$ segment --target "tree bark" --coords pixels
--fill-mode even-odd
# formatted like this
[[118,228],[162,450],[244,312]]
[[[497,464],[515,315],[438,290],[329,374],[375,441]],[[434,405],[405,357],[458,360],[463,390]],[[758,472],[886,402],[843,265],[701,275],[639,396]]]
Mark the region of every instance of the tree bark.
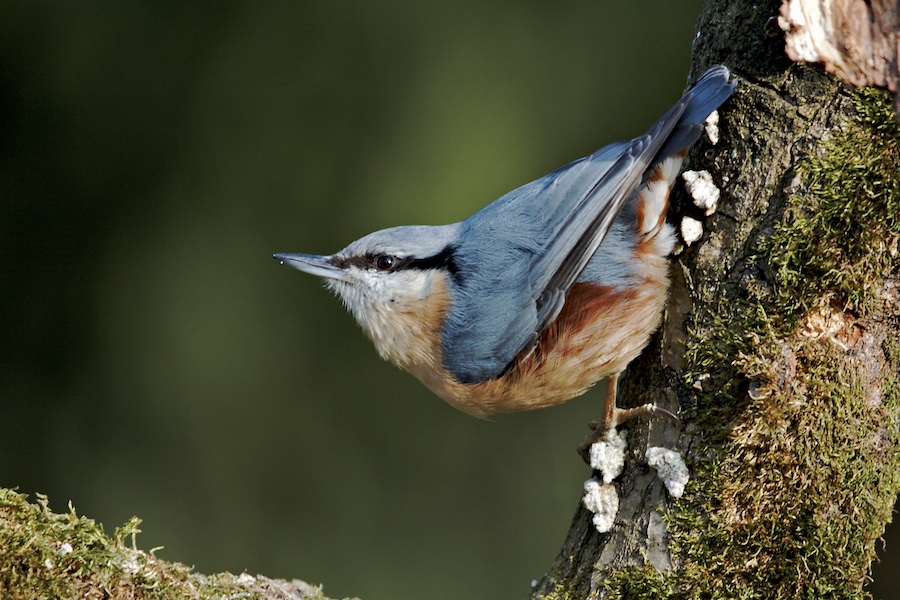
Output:
[[[772,20],[778,16],[779,2],[707,0],[700,17],[693,59],[694,76],[716,62],[729,66],[740,81],[733,97],[720,111],[718,145],[703,141],[692,152],[690,170],[709,170],[722,191],[717,212],[704,220],[705,236],[677,258],[665,324],[643,355],[630,366],[620,386],[619,406],[634,406],[651,401],[682,415],[682,428],[661,418],[629,424],[627,470],[615,482],[621,502],[613,531],[598,534],[587,510],[580,506],[558,557],[533,590],[532,598],[735,598],[862,597],[876,543],[891,515],[900,473],[900,276],[897,257],[900,232],[900,137],[886,92],[852,90],[814,67],[792,64],[784,53],[784,38]],[[643,455],[648,445],[679,449],[693,477],[681,499],[671,498]],[[682,190],[676,190],[674,212],[695,210]]]

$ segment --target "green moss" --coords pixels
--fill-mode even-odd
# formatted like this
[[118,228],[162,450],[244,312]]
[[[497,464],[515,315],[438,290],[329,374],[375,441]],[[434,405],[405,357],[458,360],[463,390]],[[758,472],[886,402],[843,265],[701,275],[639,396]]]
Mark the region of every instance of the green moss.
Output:
[[[112,537],[106,535],[101,525],[86,517],[78,516],[71,504],[66,514],[56,514],[49,509],[47,498],[39,494],[36,505],[28,502],[26,496],[7,489],[0,489],[0,596],[5,600],[32,600],[52,598],[96,598],[143,599],[262,598],[260,589],[278,582],[224,573],[208,576],[192,573],[192,569],[182,564],[163,561],[136,548],[136,536],[139,532],[140,519],[133,518],[115,531]],[[319,590],[312,589],[308,600],[326,600]]]
[[566,587],[561,584],[553,584],[553,589],[549,592],[540,596],[541,600],[575,600],[572,594],[570,594]]
[[[695,414],[691,421],[704,430],[727,433],[720,425],[731,421],[743,410],[743,405],[733,400],[746,396],[749,379],[743,375],[734,359],[752,352],[752,332],[767,331],[771,325],[761,305],[745,302],[734,304],[720,302],[717,306],[694,314],[694,324],[688,327],[688,332],[692,339],[703,342],[690,344],[685,356],[686,367],[684,376],[687,384],[694,387]],[[714,448],[724,443],[724,439],[707,440]],[[704,321],[702,332],[700,322]]]
[[[865,373],[871,358],[841,350],[831,331],[809,336],[810,314],[843,317],[849,325],[856,317],[895,320],[889,311],[885,316],[881,290],[887,277],[896,277],[900,242],[900,133],[887,94],[872,90],[853,91],[859,116],[798,168],[800,188],[787,199],[786,217],[760,247],[759,263],[771,265],[773,280],[739,304],[724,304],[696,314],[685,362],[687,383],[694,386],[690,421],[720,437],[703,437],[704,452],[695,454],[692,479],[681,499],[673,503],[665,516],[677,573],[660,574],[650,567],[634,567],[608,572],[604,583],[611,598],[742,598],[765,599],[862,598],[874,551],[900,487],[900,422],[900,379],[891,374],[882,387],[873,389]],[[900,372],[900,342],[890,337],[880,347],[892,373]]]
[[776,226],[774,234],[765,241],[760,250],[767,255],[776,271],[776,313],[785,317],[793,317],[837,297],[851,310],[862,312],[873,309],[872,302],[877,300],[876,286],[894,269],[900,247],[900,127],[894,117],[888,94],[874,89],[861,89],[854,92],[858,113],[857,123],[824,144],[822,156],[814,157],[797,170],[805,188],[790,198],[791,206],[784,221]]
[[[878,539],[900,485],[900,454],[886,439],[897,439],[895,416],[900,407],[894,387],[874,395],[857,376],[866,367],[826,338],[802,338],[796,330],[807,311],[836,303],[862,314],[879,309],[878,288],[895,269],[900,232],[900,136],[886,95],[870,90],[856,92],[859,120],[824,145],[822,152],[798,169],[804,189],[789,198],[788,216],[759,250],[775,270],[774,295],[731,309],[741,316],[713,322],[711,335],[687,355],[693,372],[715,372],[728,397],[741,385],[756,386],[741,411],[745,418],[728,431],[728,441],[712,448],[709,459],[693,466],[696,474],[685,495],[668,517],[673,550],[685,562],[675,597],[860,598]],[[700,401],[708,409],[718,398],[706,391]]]
[[664,576],[653,567],[648,565],[639,566],[633,565],[617,570],[604,580],[601,585],[606,593],[604,597],[610,600],[634,600],[646,598],[665,598],[670,597],[674,591],[672,578]]
[[[749,417],[734,428],[720,458],[701,465],[694,481],[712,481],[706,489],[690,489],[669,516],[673,548],[702,580],[723,584],[713,597],[739,597],[741,590],[755,590],[758,598],[860,598],[874,550],[874,543],[889,517],[895,495],[884,491],[900,489],[900,452],[884,440],[897,434],[895,424],[889,436],[885,428],[900,408],[896,394],[883,394],[879,405],[857,377],[860,366],[827,340],[812,340],[796,345],[797,371],[804,373],[803,378],[764,386],[746,412]],[[784,360],[778,345],[773,344],[745,366],[758,372]]]
[[900,365],[900,340],[890,337],[885,339],[882,345],[882,349],[890,363],[896,365]]

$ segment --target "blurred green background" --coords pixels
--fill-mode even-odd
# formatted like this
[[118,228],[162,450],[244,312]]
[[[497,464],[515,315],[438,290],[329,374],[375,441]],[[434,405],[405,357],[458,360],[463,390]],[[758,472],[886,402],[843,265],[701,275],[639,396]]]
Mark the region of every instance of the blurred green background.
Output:
[[557,408],[482,422],[452,410],[409,376],[382,362],[343,309],[313,278],[280,266],[269,256],[276,251],[332,252],[373,229],[400,224],[437,224],[459,220],[501,194],[612,141],[639,134],[677,98],[685,85],[699,2],[532,1],[392,2],[205,2],[89,1],[77,3],[5,0],[0,11],[0,485],[49,494],[57,511],[69,502],[112,529],[135,514],[144,519],[141,547],[166,546],[157,555],[208,571],[244,571],[325,583],[329,596],[358,595],[367,600],[398,598],[522,598],[556,555],[590,473],[573,451],[600,407],[600,390]]

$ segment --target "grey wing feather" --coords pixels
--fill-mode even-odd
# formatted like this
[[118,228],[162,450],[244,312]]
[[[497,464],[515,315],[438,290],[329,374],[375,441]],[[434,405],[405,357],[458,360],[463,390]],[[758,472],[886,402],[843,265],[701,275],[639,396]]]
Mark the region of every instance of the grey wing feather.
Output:
[[442,344],[444,366],[462,383],[474,383],[494,378],[503,372],[520,349],[536,341],[539,333],[538,303],[544,311],[561,309],[565,299],[565,290],[550,287],[535,278],[534,261],[545,254],[547,247],[561,232],[574,207],[582,201],[585,193],[612,168],[626,143],[612,145],[511,192],[489,205],[462,223],[454,254],[458,272],[466,275],[454,285],[452,306],[443,329]]
[[[649,163],[656,154],[666,135],[674,126],[680,110],[657,124],[660,131],[652,130],[643,136],[635,139],[606,173],[585,195],[566,220],[557,235],[552,238],[544,254],[534,261],[532,271],[536,276],[535,283],[542,293],[559,290],[566,294],[602,242],[625,202],[640,183]],[[564,303],[560,302],[545,305],[538,301],[538,328],[540,334],[558,315]]]
[[644,135],[627,142],[615,143],[506,195],[465,221],[455,255],[466,278],[455,288],[453,304],[443,330],[444,365],[463,384],[485,381],[501,375],[521,351],[535,342],[563,308],[566,295],[602,242],[626,201],[632,197],[650,165],[693,144],[699,136],[703,119],[732,93],[726,67],[714,67]]

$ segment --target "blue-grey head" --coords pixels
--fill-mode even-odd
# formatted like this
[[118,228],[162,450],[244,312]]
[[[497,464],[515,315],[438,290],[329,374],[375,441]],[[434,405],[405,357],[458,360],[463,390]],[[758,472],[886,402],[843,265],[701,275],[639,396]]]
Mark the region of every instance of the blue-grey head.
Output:
[[415,356],[428,351],[425,347],[441,341],[422,337],[434,337],[440,324],[434,320],[443,315],[449,301],[449,285],[456,267],[454,263],[454,247],[460,227],[459,223],[442,226],[401,226],[377,231],[355,241],[337,253],[325,256],[305,254],[275,254],[274,258],[301,271],[322,277],[328,288],[335,292],[375,344],[381,355],[407,369],[412,362],[430,360],[431,356]]

